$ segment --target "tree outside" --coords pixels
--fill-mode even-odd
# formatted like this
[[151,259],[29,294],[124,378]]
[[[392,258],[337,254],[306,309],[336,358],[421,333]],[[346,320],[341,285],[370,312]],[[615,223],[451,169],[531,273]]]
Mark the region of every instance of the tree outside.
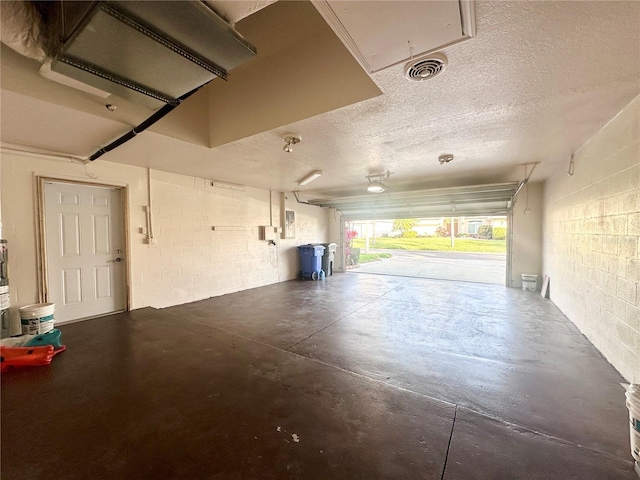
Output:
[[357,232],[353,228],[353,226],[347,220],[345,223],[345,258],[347,267],[358,265],[359,261],[360,253],[360,248],[353,245],[353,241],[357,236]]
[[[393,219],[379,221],[383,226],[382,230],[377,228],[374,220],[373,236],[365,234],[370,230],[371,221],[350,222],[346,224],[346,245],[347,265],[355,265],[369,261],[382,259],[387,257],[370,258],[371,255],[378,255],[383,252],[369,251],[369,242],[371,242],[371,248],[381,250],[413,250],[482,253],[506,253],[507,241],[506,217],[472,217],[468,218],[456,217],[454,224],[455,243],[451,238],[451,218],[427,219]],[[360,228],[359,234],[354,233]]]
[[419,220],[415,219],[395,219],[393,225],[393,229],[401,232],[403,237],[411,237],[410,233],[417,224]]

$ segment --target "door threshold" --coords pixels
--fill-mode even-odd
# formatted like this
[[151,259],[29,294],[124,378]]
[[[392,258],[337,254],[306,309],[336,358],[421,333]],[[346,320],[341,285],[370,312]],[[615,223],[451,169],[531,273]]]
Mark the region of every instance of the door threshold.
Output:
[[101,314],[93,316],[89,316],[76,319],[67,320],[63,321],[55,321],[55,325],[66,325],[70,324],[84,321],[94,319],[100,318],[120,313],[123,313],[127,310],[119,310],[111,312]]

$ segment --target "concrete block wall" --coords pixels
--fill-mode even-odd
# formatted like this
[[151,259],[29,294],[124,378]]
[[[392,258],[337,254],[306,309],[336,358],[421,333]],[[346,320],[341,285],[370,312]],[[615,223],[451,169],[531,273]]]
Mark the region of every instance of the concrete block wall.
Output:
[[544,197],[543,271],[551,277],[551,299],[578,327],[603,354],[629,381],[640,384],[640,98],[639,96],[577,152],[575,160],[574,176],[566,176],[566,170],[560,171],[545,183]]
[[[259,238],[259,225],[269,225],[270,191],[246,187],[242,190],[214,188],[204,179],[147,170],[143,168],[101,161],[88,165],[2,150],[1,159],[1,189],[3,232],[10,245],[11,302],[17,316],[17,307],[41,301],[39,287],[36,176],[127,187],[129,266],[128,285],[131,309],[148,306],[164,307],[296,278],[299,266],[297,244],[329,241],[329,209],[295,203],[293,195],[283,195],[273,191],[271,205],[273,225],[280,225],[280,202],[284,201],[287,209],[296,211],[296,235],[295,239],[277,240],[277,246],[270,246]],[[145,206],[149,204],[149,182],[151,186],[152,215],[156,244],[147,244],[140,228],[146,228]],[[228,228],[212,230],[212,226]]]
[[281,226],[280,206],[283,196],[275,192],[247,187],[237,190],[212,186],[209,180],[156,171],[151,171],[152,215],[155,243],[147,246],[146,264],[141,274],[133,279],[133,294],[137,304],[141,303],[161,307],[180,304],[296,278],[298,271],[297,244],[328,241],[328,210],[289,202],[287,208],[296,211],[296,237],[292,239],[277,239],[275,247],[260,239],[259,227],[267,225]]

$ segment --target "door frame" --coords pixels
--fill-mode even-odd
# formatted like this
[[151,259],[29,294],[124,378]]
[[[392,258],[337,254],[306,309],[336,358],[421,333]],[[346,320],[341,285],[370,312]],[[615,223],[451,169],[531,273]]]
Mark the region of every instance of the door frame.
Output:
[[513,201],[507,213],[507,240],[506,244],[507,248],[506,265],[506,271],[505,286],[512,289],[515,285],[512,279],[513,269],[512,261],[513,263],[513,254],[512,250],[513,246]]
[[[50,302],[47,265],[45,207],[44,188],[45,182],[62,183],[83,186],[107,188],[113,188],[121,191],[122,211],[122,230],[124,237],[125,256],[124,260],[125,280],[125,311],[131,311],[131,269],[129,219],[129,186],[125,184],[120,184],[96,181],[85,181],[47,175],[36,175],[37,215],[37,243],[39,287],[39,302]],[[71,320],[64,323],[72,323],[77,320]]]

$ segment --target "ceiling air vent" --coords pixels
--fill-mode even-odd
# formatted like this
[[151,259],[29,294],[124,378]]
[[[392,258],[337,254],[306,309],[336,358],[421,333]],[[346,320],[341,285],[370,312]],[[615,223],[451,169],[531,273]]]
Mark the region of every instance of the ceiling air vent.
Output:
[[408,80],[419,82],[433,78],[443,72],[447,65],[447,58],[441,54],[433,54],[428,56],[413,60],[405,65],[405,75]]

